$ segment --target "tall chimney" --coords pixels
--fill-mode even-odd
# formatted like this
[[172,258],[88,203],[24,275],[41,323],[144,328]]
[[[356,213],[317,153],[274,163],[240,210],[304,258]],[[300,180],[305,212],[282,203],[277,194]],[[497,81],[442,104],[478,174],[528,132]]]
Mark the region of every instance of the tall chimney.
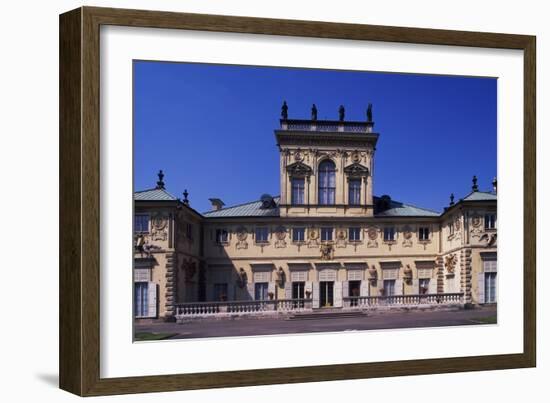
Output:
[[222,209],[225,204],[221,199],[217,198],[210,198],[209,201],[211,202],[212,208],[213,211],[217,211],[221,209]]

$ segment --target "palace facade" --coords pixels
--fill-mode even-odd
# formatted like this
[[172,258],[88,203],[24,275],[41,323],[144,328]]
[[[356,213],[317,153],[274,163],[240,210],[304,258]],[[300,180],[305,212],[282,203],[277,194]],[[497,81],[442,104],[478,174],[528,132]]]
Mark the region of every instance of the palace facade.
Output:
[[186,190],[181,201],[166,190],[162,170],[155,188],[135,192],[134,251],[134,305],[136,318],[188,318],[215,315],[277,314],[331,308],[340,310],[425,306],[472,305],[497,303],[497,188],[495,179],[490,190],[481,192],[474,176],[471,192],[455,202],[452,194],[450,204],[441,213],[394,200],[389,195],[374,196],[375,151],[379,133],[375,133],[370,105],[366,121],[346,121],[341,106],[339,121],[317,120],[315,105],[309,120],[289,119],[285,102],[275,138],[280,157],[280,196],[275,197],[265,194],[255,201],[228,207],[218,198],[211,198],[212,210],[201,214],[191,207]]

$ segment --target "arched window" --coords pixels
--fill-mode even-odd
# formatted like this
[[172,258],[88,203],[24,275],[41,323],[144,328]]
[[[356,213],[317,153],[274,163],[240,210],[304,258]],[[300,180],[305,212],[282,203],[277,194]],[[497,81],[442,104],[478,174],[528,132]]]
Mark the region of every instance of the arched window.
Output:
[[318,191],[319,205],[331,205],[335,204],[335,171],[336,171],[334,162],[330,160],[324,160],[319,166],[319,174],[318,176],[319,180]]

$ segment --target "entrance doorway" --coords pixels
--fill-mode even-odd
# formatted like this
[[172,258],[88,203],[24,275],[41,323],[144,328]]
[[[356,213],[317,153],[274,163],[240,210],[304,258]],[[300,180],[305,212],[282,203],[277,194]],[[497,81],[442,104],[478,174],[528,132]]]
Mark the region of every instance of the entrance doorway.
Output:
[[320,307],[332,307],[334,304],[334,281],[320,281]]

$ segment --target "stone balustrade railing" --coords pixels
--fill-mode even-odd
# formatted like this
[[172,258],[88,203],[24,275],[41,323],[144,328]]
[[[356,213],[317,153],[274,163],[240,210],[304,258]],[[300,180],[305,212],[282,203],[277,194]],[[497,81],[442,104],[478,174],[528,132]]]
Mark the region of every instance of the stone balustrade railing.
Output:
[[281,130],[300,131],[334,132],[361,133],[372,133],[373,127],[373,122],[363,122],[343,121],[339,122],[329,121],[299,120],[283,120],[281,123]]
[[262,314],[272,312],[289,312],[307,310],[312,310],[312,299],[280,299],[278,300],[230,301],[210,302],[201,302],[185,303],[175,304],[176,312],[175,316],[179,319],[184,318],[237,315]]
[[368,296],[346,297],[343,298],[343,302],[344,308],[359,308],[357,309],[390,306],[402,306],[435,305],[454,305],[463,304],[463,293],[442,293],[440,294],[425,294],[403,295],[381,296]]
[[[181,303],[175,305],[175,315],[177,319],[224,316],[235,316],[256,315],[306,311],[310,311],[314,308],[312,299],[279,299],[277,300],[229,301]],[[456,305],[463,304],[463,293],[444,293],[438,294],[393,295],[389,296],[359,296],[343,298],[343,309],[372,309],[378,307],[410,307],[428,305]]]

